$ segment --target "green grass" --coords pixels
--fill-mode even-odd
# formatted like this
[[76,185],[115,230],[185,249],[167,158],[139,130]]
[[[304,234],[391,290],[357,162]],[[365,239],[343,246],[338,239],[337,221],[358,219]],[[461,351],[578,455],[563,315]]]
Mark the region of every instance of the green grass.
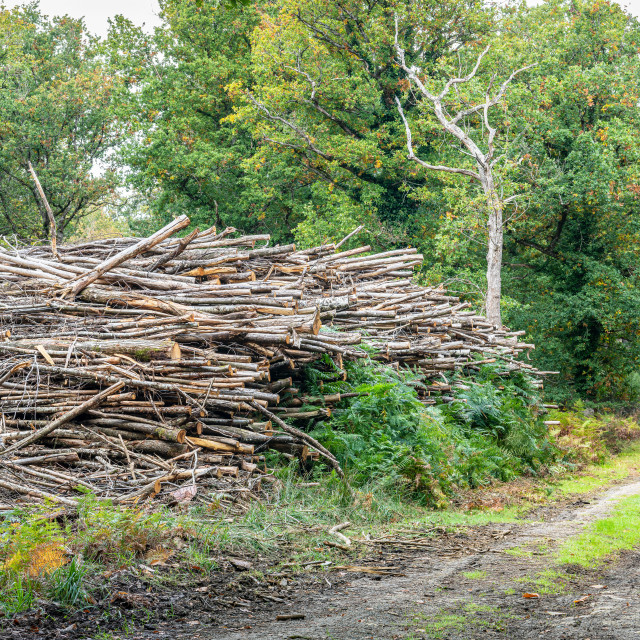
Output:
[[495,614],[499,612],[496,606],[490,605],[484,605],[472,602],[466,604],[464,608],[465,612],[474,614],[481,613],[491,613]]
[[89,568],[82,564],[80,558],[74,557],[71,561],[55,570],[51,574],[48,581],[48,596],[53,600],[63,605],[72,606],[86,601],[86,591],[84,585],[84,580]]
[[[528,590],[543,594],[556,594],[564,592],[568,581],[572,577],[571,566],[578,566],[590,569],[596,569],[613,556],[621,551],[632,549],[640,545],[640,496],[631,496],[620,500],[609,516],[594,522],[587,527],[586,531],[563,542],[555,552],[549,554],[549,558],[555,566],[531,577],[525,576],[515,580],[519,583],[526,584]],[[520,547],[507,551],[512,555],[524,557],[535,547]]]
[[474,570],[476,571],[465,572],[464,571],[462,575],[467,579],[472,580],[481,580],[487,578],[487,572],[480,570]]
[[538,593],[540,595],[548,595],[559,594],[565,591],[567,581],[571,576],[565,572],[557,569],[548,569],[538,573],[534,577],[526,576],[515,579],[515,582],[526,585],[526,591]]
[[[640,441],[627,446],[618,456],[612,456],[603,463],[590,464],[579,472],[563,474],[550,483],[546,482],[546,499],[551,502],[567,498],[584,496],[623,480],[640,469]],[[522,504],[509,505],[500,511],[483,510],[463,511],[452,509],[437,512],[427,511],[416,520],[416,524],[435,524],[454,527],[467,526],[480,526],[490,524],[525,522],[527,512],[539,505],[534,502],[529,503],[525,500]],[[522,555],[530,555],[534,552],[522,548]],[[535,551],[546,552],[545,546],[534,549]],[[519,553],[514,549],[509,551],[513,556]]]
[[412,636],[417,633],[424,634],[431,638],[442,638],[444,633],[455,632],[459,632],[465,629],[469,623],[468,616],[449,612],[445,610],[443,610],[435,614],[431,615],[416,614],[411,622],[416,625],[420,625],[420,627],[414,630]]
[[34,582],[18,573],[12,572],[7,572],[0,591],[0,610],[8,617],[25,610],[30,609],[37,597]]
[[505,507],[502,511],[482,510],[463,511],[453,510],[454,509],[441,512],[428,512],[423,516],[424,522],[454,527],[465,526],[479,526],[496,523],[513,523],[521,520],[522,517],[530,507],[529,505],[512,505]]
[[536,555],[543,555],[548,553],[550,548],[548,544],[544,543],[534,543],[521,546],[513,547],[504,551],[504,553],[517,557],[523,557],[530,558]]
[[632,496],[621,500],[612,512],[611,516],[592,523],[584,533],[564,543],[558,551],[556,558],[560,564],[571,564],[589,568],[594,568],[600,566],[604,559],[622,550],[628,550],[640,545],[640,496]]

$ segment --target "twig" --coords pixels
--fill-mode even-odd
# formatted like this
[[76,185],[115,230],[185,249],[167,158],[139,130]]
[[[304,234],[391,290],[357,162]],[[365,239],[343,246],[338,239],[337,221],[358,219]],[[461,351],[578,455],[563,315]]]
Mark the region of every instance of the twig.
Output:
[[76,507],[76,502],[73,500],[59,496],[30,487],[25,486],[12,482],[5,482],[0,479],[0,487],[10,491],[14,491],[26,495],[37,497],[41,499],[50,500],[71,506]]
[[125,455],[131,474],[133,480],[136,480],[136,476],[133,463],[131,459],[129,451],[125,444],[121,434],[119,432],[118,437],[122,447],[124,449]]

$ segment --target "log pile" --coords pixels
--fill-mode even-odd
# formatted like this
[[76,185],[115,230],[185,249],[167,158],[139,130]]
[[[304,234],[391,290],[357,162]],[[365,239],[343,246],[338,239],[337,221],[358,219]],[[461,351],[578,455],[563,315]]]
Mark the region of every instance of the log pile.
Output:
[[320,457],[341,474],[336,458],[305,433],[310,423],[327,417],[345,395],[303,396],[297,385],[306,366],[324,356],[332,357],[338,375],[344,375],[344,361],[366,356],[420,370],[426,383],[420,392],[425,403],[454,394],[441,373],[500,359],[511,369],[532,368],[514,358],[533,346],[519,341],[519,335],[490,325],[465,303],[440,288],[421,287],[411,280],[423,257],[411,248],[372,254],[369,245],[343,251],[339,242],[299,251],[294,245],[269,246],[269,235],[235,236],[235,229],[195,231],[182,238],[175,235],[190,223],[184,215],[147,239],[119,238],[57,247],[57,258],[47,246],[12,248],[6,240],[0,253],[0,487],[8,496],[73,503],[73,492],[77,487],[123,503],[135,503],[158,495],[167,502],[190,500],[202,486],[233,501],[269,480],[263,453],[270,448],[309,463]]

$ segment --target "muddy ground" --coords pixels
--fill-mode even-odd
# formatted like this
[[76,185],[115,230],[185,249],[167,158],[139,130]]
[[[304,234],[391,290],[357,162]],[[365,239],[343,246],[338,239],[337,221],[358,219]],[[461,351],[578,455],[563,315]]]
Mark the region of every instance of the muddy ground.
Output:
[[[20,616],[0,633],[1,638],[111,639],[124,637],[143,638],[254,640],[276,639],[341,640],[414,640],[432,638],[458,640],[475,638],[598,640],[640,638],[640,552],[630,551],[596,571],[569,567],[572,576],[561,593],[524,598],[531,585],[526,578],[551,568],[546,554],[556,544],[580,533],[587,524],[608,515],[618,498],[640,494],[640,479],[634,478],[599,495],[558,506],[542,508],[529,515],[526,522],[469,528],[453,533],[427,531],[419,543],[398,542],[368,545],[364,560],[345,559],[344,565],[310,566],[300,573],[281,572],[262,575],[243,570],[242,562],[226,562],[213,577],[191,577],[182,585],[155,587],[151,576],[127,570],[112,576],[103,600],[69,617],[50,603],[41,603],[37,609]],[[535,555],[519,556],[505,553],[508,549],[525,546],[533,550]],[[548,550],[544,553],[535,551],[539,543]],[[261,568],[260,559],[254,559],[254,568]],[[278,616],[295,616],[287,620],[276,620]]]

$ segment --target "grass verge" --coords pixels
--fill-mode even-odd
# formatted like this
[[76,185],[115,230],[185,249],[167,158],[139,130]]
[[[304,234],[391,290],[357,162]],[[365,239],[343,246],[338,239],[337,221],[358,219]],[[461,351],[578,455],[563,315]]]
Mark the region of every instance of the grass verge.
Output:
[[640,470],[640,442],[636,441],[628,445],[615,456],[611,456],[599,463],[592,463],[578,472],[566,474],[552,485],[553,496],[559,498],[583,495],[625,479]]
[[557,553],[556,558],[557,562],[562,565],[577,565],[587,568],[596,568],[600,566],[604,559],[624,550],[628,550],[640,545],[640,496],[631,496],[620,500],[610,516],[592,523],[584,533],[564,543]]
[[[525,576],[515,581],[527,585],[529,589],[542,595],[563,593],[572,579],[576,578],[574,567],[581,567],[587,569],[597,569],[623,551],[632,549],[640,545],[640,496],[636,495],[621,499],[608,517],[600,519],[590,524],[584,532],[565,541],[556,550],[546,553],[554,566],[531,577]],[[508,551],[511,555],[522,557],[533,555],[533,549],[542,547],[535,546],[529,547],[517,547]]]

